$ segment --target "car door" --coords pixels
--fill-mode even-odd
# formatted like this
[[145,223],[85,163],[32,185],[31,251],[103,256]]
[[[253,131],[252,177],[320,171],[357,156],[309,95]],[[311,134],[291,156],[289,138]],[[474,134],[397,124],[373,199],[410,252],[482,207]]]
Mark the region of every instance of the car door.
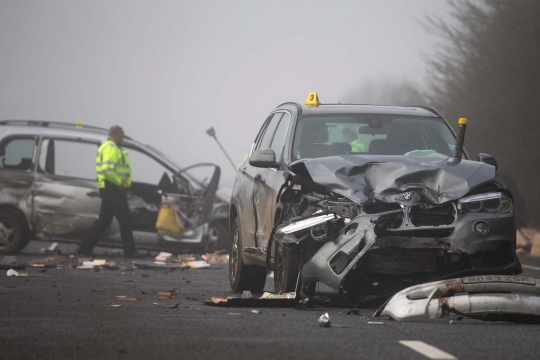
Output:
[[3,138],[0,144],[0,204],[4,205],[8,204],[16,207],[23,212],[30,222],[32,211],[32,193],[34,177],[35,161],[38,137],[29,135],[17,135]]
[[[283,171],[278,168],[258,168],[255,178],[254,191],[253,195],[257,219],[256,223],[257,227],[256,232],[257,246],[266,251],[271,233],[274,226],[274,218],[277,203],[276,199],[285,179]],[[269,148],[275,151],[277,163],[281,163],[286,141],[291,118],[290,113],[281,113],[280,119],[275,131],[272,136],[268,136],[269,143],[261,142],[259,149]],[[275,116],[279,117],[278,112]]]
[[34,220],[37,239],[55,239],[67,241],[81,241],[88,233],[94,222],[98,218],[101,201],[98,190],[99,186],[96,179],[95,166],[95,160],[100,142],[96,140],[85,140],[80,138],[60,137],[46,137],[41,140],[38,158],[34,194]]
[[[238,182],[235,186],[237,192],[236,196],[238,208],[238,214],[240,221],[240,227],[242,234],[242,245],[244,248],[249,247],[256,247],[257,243],[255,234],[257,227],[256,221],[257,221],[255,198],[254,197],[254,191],[257,174],[262,169],[251,166],[247,158],[239,167],[240,176]],[[269,147],[273,135],[283,114],[280,112],[271,115],[266,121],[258,135],[251,151],[252,152],[260,148],[264,144]]]

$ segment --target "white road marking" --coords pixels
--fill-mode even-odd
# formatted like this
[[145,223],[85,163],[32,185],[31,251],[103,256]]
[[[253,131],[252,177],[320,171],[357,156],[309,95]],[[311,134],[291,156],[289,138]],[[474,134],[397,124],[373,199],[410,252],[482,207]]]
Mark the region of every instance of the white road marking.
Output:
[[538,267],[527,265],[523,265],[522,263],[522,267],[525,268],[529,269],[534,270],[540,271],[540,267]]
[[441,350],[424,342],[420,341],[399,341],[399,343],[425,356],[430,359],[445,360],[456,360],[457,358],[452,355]]

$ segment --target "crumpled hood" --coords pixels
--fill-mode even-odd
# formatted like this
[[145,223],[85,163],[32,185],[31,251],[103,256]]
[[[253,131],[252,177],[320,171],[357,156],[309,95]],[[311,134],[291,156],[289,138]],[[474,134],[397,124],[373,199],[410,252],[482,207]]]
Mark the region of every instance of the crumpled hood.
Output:
[[[406,204],[421,202],[436,204],[459,199],[476,187],[495,178],[495,167],[487,164],[475,161],[463,160],[457,162],[451,158],[415,157],[408,156],[356,155],[345,155],[295,161],[288,167],[292,172],[303,177],[309,177],[316,183],[359,204],[363,204],[377,200],[389,203],[394,202]],[[413,197],[407,201],[402,194],[409,191]]]

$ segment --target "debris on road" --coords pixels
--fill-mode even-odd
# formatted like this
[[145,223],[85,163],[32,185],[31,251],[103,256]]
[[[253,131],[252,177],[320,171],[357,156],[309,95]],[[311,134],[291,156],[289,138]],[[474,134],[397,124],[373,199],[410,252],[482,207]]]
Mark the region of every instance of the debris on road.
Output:
[[170,308],[178,308],[180,304],[181,303],[177,303],[173,305],[162,305],[158,303],[154,303],[152,304],[159,307]]
[[19,273],[13,269],[9,269],[7,272],[7,276],[9,277],[14,276],[18,277],[19,275]]
[[30,260],[28,263],[29,266],[33,268],[72,268],[73,266],[72,261],[69,257],[57,254],[43,258]]
[[252,291],[246,290],[244,292],[243,290],[242,298],[244,299],[248,299],[253,298],[253,296],[251,292]]
[[201,261],[189,261],[185,263],[189,268],[194,269],[202,269],[209,268],[212,266],[203,260],[199,260]]
[[231,307],[294,307],[297,305],[298,301],[295,293],[289,293],[278,295],[279,294],[264,293],[260,298],[250,297],[244,297],[244,293],[241,298],[235,297],[213,297],[209,300],[204,300],[203,303],[210,306]]
[[223,254],[218,252],[214,252],[216,253],[206,254],[201,257],[209,264],[213,264],[211,265],[217,264],[224,265],[229,263],[229,256],[227,253]]
[[294,299],[296,298],[296,294],[295,292],[291,292],[282,294],[275,294],[267,292],[264,292],[262,296],[261,295],[261,299]]
[[81,265],[76,267],[77,270],[93,270],[94,268],[94,266],[92,265]]
[[251,313],[256,314],[260,314],[263,312],[257,309],[253,309],[255,310],[251,310]]
[[540,323],[540,280],[521,276],[493,275],[485,275],[446,280],[412,286],[397,293],[375,313],[375,317],[386,315],[398,321],[440,318],[457,315],[485,321],[506,321],[524,323]]
[[116,297],[117,301],[141,301],[141,299],[137,297],[130,297],[122,296],[118,296]]
[[168,262],[173,255],[172,253],[162,252],[161,252],[155,257],[154,261],[159,262]]
[[116,308],[121,307],[121,305],[115,304],[109,306],[111,307],[115,307]]
[[45,251],[45,252],[52,253],[56,252],[59,246],[59,243],[57,242],[53,242]]
[[326,314],[321,315],[318,321],[319,326],[324,327],[330,327],[331,325],[330,317],[328,313],[324,313]]
[[369,325],[384,325],[384,322],[373,321],[369,321],[368,324]]
[[160,262],[144,261],[142,262],[133,262],[133,263],[137,268],[147,270],[176,270],[181,269],[179,270],[184,270],[189,268],[189,266],[182,264],[171,264],[163,262]]
[[156,298],[163,300],[170,300],[175,298],[176,292],[174,289],[169,289],[171,290],[162,291],[158,293],[158,297]]

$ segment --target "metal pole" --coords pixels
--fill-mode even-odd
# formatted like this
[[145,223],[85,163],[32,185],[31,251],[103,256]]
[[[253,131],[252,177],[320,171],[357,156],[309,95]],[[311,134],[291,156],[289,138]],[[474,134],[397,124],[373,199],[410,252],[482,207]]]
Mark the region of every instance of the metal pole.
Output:
[[206,131],[209,136],[213,137],[223,152],[234,169],[236,172],[237,170],[237,169],[232,160],[222,145],[219,141],[216,136],[216,133],[213,127],[211,127]]

